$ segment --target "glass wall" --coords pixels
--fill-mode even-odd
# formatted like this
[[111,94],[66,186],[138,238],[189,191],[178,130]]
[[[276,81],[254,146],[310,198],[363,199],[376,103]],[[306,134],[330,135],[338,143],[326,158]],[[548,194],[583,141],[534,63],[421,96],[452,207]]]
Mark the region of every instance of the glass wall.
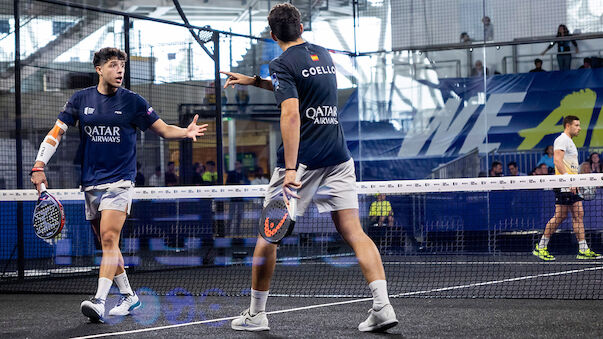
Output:
[[[436,169],[457,163],[469,154],[477,154],[480,166],[451,176],[486,175],[493,160],[522,162],[521,172],[530,173],[547,144],[559,129],[558,121],[548,123],[566,96],[583,90],[585,109],[572,101],[571,110],[588,121],[581,146],[584,152],[599,145],[597,70],[579,70],[587,57],[592,67],[601,66],[602,6],[595,1],[547,1],[547,16],[542,16],[542,4],[522,1],[476,0],[409,0],[313,1],[292,1],[301,10],[305,40],[330,48],[337,69],[340,119],[356,163],[358,180],[414,179],[437,176]],[[282,52],[271,38],[266,18],[270,8],[279,1],[248,1],[245,8],[222,9],[222,16],[209,19],[203,10],[184,8],[204,45],[198,44],[173,7],[166,12],[172,24],[135,16],[126,21],[124,16],[47,3],[42,0],[21,0],[21,22],[22,160],[28,166],[34,159],[38,146],[65,102],[76,90],[97,84],[97,76],[91,64],[93,52],[108,45],[124,49],[129,41],[129,88],[146,98],[165,122],[186,126],[197,113],[201,122],[210,124],[207,135],[196,142],[163,140],[151,132],[141,132],[138,146],[140,170],[147,186],[153,174],[163,179],[172,161],[179,185],[221,183],[214,180],[200,182],[194,172],[211,165],[213,174],[222,163],[224,179],[240,162],[247,183],[258,177],[267,177],[274,167],[276,150],[280,144],[279,113],[272,93],[252,87],[227,88],[216,94],[214,54],[219,54],[219,69],[268,78],[268,63]],[[15,142],[14,19],[11,6],[5,4],[0,15],[0,96],[5,122],[0,129],[5,159],[15,159]],[[70,129],[49,168],[48,177],[54,187],[77,187],[79,170],[76,157],[79,138],[76,128]],[[0,165],[0,187],[16,188],[15,160]],[[559,84],[547,98],[535,96],[548,84]],[[205,26],[220,30],[218,50],[211,40],[213,31]],[[570,36],[556,38],[560,23],[566,25]],[[528,73],[536,68],[535,59],[542,59],[542,75]],[[215,125],[218,109],[223,113],[220,126]],[[569,52],[559,52],[560,45],[568,45]],[[570,70],[559,71],[566,63]],[[22,179],[29,180],[25,170]]]
[[[429,177],[442,177],[443,169],[462,168],[462,171],[448,172],[444,177],[510,174],[507,164],[514,162],[519,164],[521,173],[530,174],[535,170],[544,150],[562,130],[560,120],[567,114],[575,114],[582,119],[583,132],[576,144],[582,149],[581,162],[585,160],[589,152],[599,148],[599,125],[596,119],[600,106],[597,100],[599,71],[601,54],[600,41],[603,28],[597,19],[603,12],[600,2],[553,0],[546,4],[546,16],[542,15],[542,4],[536,2],[483,0],[380,1],[359,1],[356,27],[359,56],[354,59],[357,69],[358,129],[345,131],[357,163],[360,180],[419,179]],[[502,173],[489,171],[494,161],[502,162]]]

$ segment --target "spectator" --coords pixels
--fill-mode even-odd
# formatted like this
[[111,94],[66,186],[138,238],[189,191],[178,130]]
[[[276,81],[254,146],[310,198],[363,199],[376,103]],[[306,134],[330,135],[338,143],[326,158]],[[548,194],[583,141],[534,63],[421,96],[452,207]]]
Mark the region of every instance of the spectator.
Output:
[[135,186],[140,187],[144,186],[145,184],[145,178],[142,172],[141,168],[142,166],[140,162],[136,162],[137,171],[135,179]]
[[165,174],[165,185],[168,186],[174,186],[178,185],[178,178],[175,171],[175,164],[173,161],[169,161],[171,162],[168,162],[168,169]]
[[490,177],[496,177],[503,176],[503,170],[502,163],[498,161],[493,161],[491,165],[491,168],[489,174]]
[[202,185],[203,183],[203,175],[205,171],[205,167],[201,164],[197,162],[193,165],[193,171],[192,184],[195,185]]
[[369,209],[369,216],[371,225],[381,227],[386,225],[389,226],[393,226],[394,221],[392,207],[390,202],[386,200],[386,195],[382,193],[377,195],[377,201],[372,202]]
[[513,162],[509,162],[507,166],[508,166],[509,175],[512,176],[524,176],[527,174],[520,172],[519,172],[517,164],[515,161],[511,161]]
[[543,70],[542,67],[543,61],[540,59],[538,58],[534,60],[535,68],[529,71],[532,72],[545,72],[544,68]]
[[[557,58],[560,71],[571,70],[571,62],[572,56],[571,54],[570,43],[575,47],[575,53],[579,53],[579,49],[577,44],[575,40],[567,40],[565,41],[561,41],[551,42],[549,46],[541,53],[543,55],[556,44],[558,51]],[[560,24],[558,30],[556,37],[560,38],[570,36],[569,31],[566,25]]]
[[235,97],[237,105],[237,110],[239,114],[243,114],[247,112],[247,108],[250,98],[248,91],[247,86],[236,85],[236,95]]
[[249,184],[248,178],[244,175],[242,166],[240,161],[236,160],[238,161],[235,161],[235,169],[227,173],[227,177],[226,184],[232,184],[236,185]]
[[206,162],[205,171],[202,176],[202,179],[205,184],[216,184],[218,179],[218,175],[216,169],[216,165],[214,161],[210,160]]
[[254,175],[254,179],[249,182],[253,185],[269,184],[269,180],[265,177],[262,166],[261,168],[259,165],[256,170]]
[[540,164],[538,167],[540,170],[541,175],[547,175],[552,174],[553,171],[554,173],[554,168],[551,168],[547,166],[547,165],[543,163],[544,164]]
[[549,145],[545,147],[545,149],[543,155],[537,164],[538,167],[541,164],[546,164],[549,169],[548,171],[549,173],[554,170],[553,148],[553,145]]
[[460,43],[471,43],[472,41],[472,40],[467,32],[462,32],[460,36]]
[[589,161],[585,161],[580,165],[578,173],[581,174],[588,174],[592,173],[591,170],[591,165]]
[[583,61],[583,65],[580,66],[579,69],[588,69],[592,68],[592,59],[588,57],[585,57]]
[[[244,202],[242,198],[231,198],[229,206],[229,214],[228,218],[229,222],[229,234],[236,237],[240,236],[240,226],[242,221],[242,217],[244,210]],[[226,184],[234,185],[238,185],[249,184],[248,178],[244,175],[241,163],[240,161],[235,161],[235,166],[234,170],[228,172],[227,177]]]
[[590,173],[601,173],[602,169],[600,161],[600,157],[598,153],[594,152],[592,153],[591,153],[588,159],[588,162],[590,166]]
[[[483,76],[484,74],[484,69],[483,64],[480,59],[475,62],[475,66],[476,67],[472,68],[472,72],[471,75],[474,76]],[[490,75],[490,71],[489,68],[486,68],[486,75]]]
[[484,30],[484,37],[485,41],[490,41],[494,39],[493,34],[494,36],[493,29],[493,25],[491,24],[491,20],[488,16],[484,16],[482,19],[483,26]]
[[164,186],[164,178],[161,171],[161,167],[160,166],[156,166],[154,174],[150,177],[149,182],[149,186],[157,187]]

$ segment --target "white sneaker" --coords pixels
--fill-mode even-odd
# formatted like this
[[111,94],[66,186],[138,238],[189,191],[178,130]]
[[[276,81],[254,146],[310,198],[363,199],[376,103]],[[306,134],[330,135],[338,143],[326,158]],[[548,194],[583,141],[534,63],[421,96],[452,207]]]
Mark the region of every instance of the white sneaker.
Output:
[[243,311],[240,316],[235,319],[231,322],[231,328],[235,330],[244,331],[266,331],[270,329],[268,325],[268,320],[265,312],[260,312],[252,316],[248,308],[247,310]]
[[141,303],[137,295],[122,294],[116,306],[112,308],[109,312],[109,316],[125,316],[130,314],[130,312],[140,307]]
[[369,317],[363,322],[358,325],[358,330],[364,332],[371,332],[384,331],[398,324],[394,310],[391,304],[387,304],[378,311],[376,311],[371,308],[369,311]]
[[91,298],[90,300],[86,300],[81,303],[80,309],[83,314],[90,319],[91,322],[98,323],[103,323],[104,321],[103,316],[104,318],[105,306],[102,300],[95,298]]

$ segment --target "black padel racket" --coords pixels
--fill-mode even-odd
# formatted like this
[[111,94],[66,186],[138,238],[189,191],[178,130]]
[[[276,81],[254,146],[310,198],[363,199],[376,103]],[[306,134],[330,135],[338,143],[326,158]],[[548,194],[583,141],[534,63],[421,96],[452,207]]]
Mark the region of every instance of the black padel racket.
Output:
[[61,231],[65,223],[65,216],[62,204],[53,196],[47,192],[44,184],[41,184],[41,192],[35,207],[33,214],[33,225],[35,233],[37,236],[43,239],[49,239],[58,235]]
[[288,205],[285,200],[275,199],[269,202],[262,212],[262,216],[259,225],[259,232],[264,239],[271,243],[277,244],[284,238],[290,235],[294,228],[297,199],[290,197]]

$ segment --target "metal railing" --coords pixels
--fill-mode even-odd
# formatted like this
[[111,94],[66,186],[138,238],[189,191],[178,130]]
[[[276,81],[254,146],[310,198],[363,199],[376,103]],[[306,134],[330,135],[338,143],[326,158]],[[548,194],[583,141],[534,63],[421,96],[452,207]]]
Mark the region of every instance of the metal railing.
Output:
[[[510,162],[516,162],[520,173],[528,174],[534,169],[535,169],[543,155],[543,151],[491,151],[487,158],[490,163],[486,163],[486,157],[482,157],[480,160],[480,166],[486,173],[489,169],[490,165],[493,161],[498,161],[502,163],[504,173],[507,174],[507,167]],[[589,159],[591,153],[596,152],[600,154],[603,152],[603,148],[599,147],[584,147],[578,149],[578,156],[579,164]]]
[[[551,53],[547,55],[537,54],[529,54],[504,56],[501,60],[503,74],[508,74],[508,65],[510,60],[512,65],[522,63],[526,63],[533,64],[535,58],[539,58],[543,61],[543,65],[545,62],[550,63],[550,67],[548,70],[552,71],[554,70],[558,70],[558,67],[555,61],[558,54],[569,54],[575,56],[576,58],[589,57],[596,55],[600,57],[603,56],[603,50],[591,50],[587,51],[582,51],[579,53],[565,52],[555,53]],[[518,60],[523,58],[529,58],[529,60],[522,61]]]
[[480,161],[478,148],[474,148],[474,149],[463,155],[451,161],[440,165],[432,170],[430,177],[432,179],[463,178],[477,177],[480,171]]

